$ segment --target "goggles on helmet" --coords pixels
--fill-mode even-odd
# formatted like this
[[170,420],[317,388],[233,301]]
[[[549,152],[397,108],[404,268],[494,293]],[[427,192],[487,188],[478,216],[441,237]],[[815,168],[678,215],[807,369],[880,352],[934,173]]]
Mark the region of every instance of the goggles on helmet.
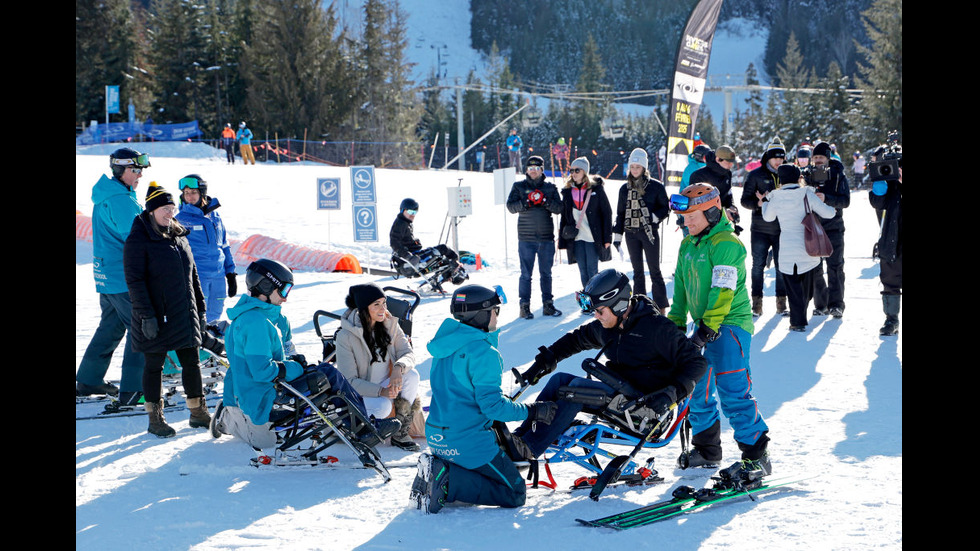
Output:
[[183,190],[187,188],[195,189],[199,189],[200,185],[206,183],[194,177],[183,177],[178,182],[179,190]]
[[293,283],[284,283],[278,290],[279,294],[284,298],[287,298],[287,296],[293,287]]
[[673,194],[670,196],[669,205],[672,210],[681,212],[686,211],[697,205],[709,202],[720,196],[719,190],[715,189],[704,195],[696,197],[690,197],[680,194]]
[[133,166],[139,168],[145,168],[150,167],[149,154],[142,154],[131,158],[111,158],[111,164],[117,166]]
[[590,313],[594,312],[595,308],[591,296],[587,294],[583,291],[576,291],[575,298],[582,312],[586,313]]

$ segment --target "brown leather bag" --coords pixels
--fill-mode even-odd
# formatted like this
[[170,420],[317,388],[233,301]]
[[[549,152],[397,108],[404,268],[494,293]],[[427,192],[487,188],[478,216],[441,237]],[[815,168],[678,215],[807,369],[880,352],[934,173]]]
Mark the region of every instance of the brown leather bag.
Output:
[[809,207],[808,198],[804,195],[805,215],[802,222],[804,229],[804,240],[806,252],[809,256],[820,257],[829,257],[833,252],[833,247],[822,225],[817,216]]

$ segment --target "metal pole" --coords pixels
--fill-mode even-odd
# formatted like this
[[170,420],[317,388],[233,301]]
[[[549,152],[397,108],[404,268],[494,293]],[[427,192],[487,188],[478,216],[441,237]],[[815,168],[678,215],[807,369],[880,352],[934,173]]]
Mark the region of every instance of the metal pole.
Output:
[[[457,139],[458,147],[461,151],[465,145],[463,118],[463,112],[462,89],[459,85],[459,80],[458,76],[455,80],[456,84],[456,96],[457,118]],[[460,157],[459,170],[466,170],[465,157]]]
[[455,157],[444,165],[447,167],[468,151],[478,144],[502,125],[525,109],[531,104],[525,102],[525,105],[515,111],[492,128],[483,135]]

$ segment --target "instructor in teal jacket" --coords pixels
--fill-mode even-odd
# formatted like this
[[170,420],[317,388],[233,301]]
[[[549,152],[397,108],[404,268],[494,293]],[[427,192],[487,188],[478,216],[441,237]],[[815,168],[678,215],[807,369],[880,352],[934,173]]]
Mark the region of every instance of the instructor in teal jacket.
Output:
[[426,427],[427,442],[431,452],[420,457],[419,472],[411,494],[418,507],[435,514],[445,503],[456,502],[515,507],[524,505],[526,494],[524,481],[511,459],[499,446],[492,426],[494,422],[522,421],[529,418],[545,423],[551,422],[556,407],[554,402],[519,404],[504,395],[501,389],[503,361],[498,349],[497,315],[503,301],[496,291],[477,285],[468,285],[457,288],[452,297],[451,310],[454,319],[446,319],[426,347],[433,357],[430,379],[432,396]]

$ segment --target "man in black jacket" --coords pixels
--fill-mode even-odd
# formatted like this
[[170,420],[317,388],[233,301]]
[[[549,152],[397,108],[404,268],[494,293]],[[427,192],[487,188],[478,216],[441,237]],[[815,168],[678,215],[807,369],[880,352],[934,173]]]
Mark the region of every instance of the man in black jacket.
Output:
[[751,171],[746,177],[740,202],[743,207],[751,211],[751,252],[752,256],[751,283],[752,312],[755,317],[762,314],[764,282],[764,274],[770,249],[775,267],[775,282],[776,308],[778,314],[788,314],[786,291],[782,275],[778,268],[778,259],[780,227],[778,222],[768,222],[763,219],[761,206],[766,195],[781,185],[777,175],[777,169],[784,162],[786,154],[785,147],[776,137],[767,147],[761,158],[761,166]]
[[[692,392],[697,382],[707,371],[707,362],[696,345],[665,317],[661,316],[650,298],[644,295],[632,295],[628,276],[609,268],[594,276],[584,290],[576,294],[583,311],[592,313],[596,319],[564,335],[548,347],[542,347],[533,364],[522,376],[525,382],[534,384],[557,367],[558,362],[585,350],[601,349],[607,359],[605,368],[627,386],[609,384],[563,373],[552,376],[538,397],[538,401],[557,401],[558,409],[550,425],[527,421],[513,433],[521,438],[535,456],[542,454],[552,442],[570,426],[577,413],[584,410],[598,413],[605,410],[617,415],[625,415],[621,407],[634,399],[636,408],[646,408],[659,415]],[[602,407],[561,399],[559,389],[564,386],[600,391],[612,399]]]
[[735,228],[736,236],[743,230],[737,225],[740,219],[737,207],[734,203],[733,195],[731,189],[732,168],[735,166],[736,156],[734,149],[727,145],[723,145],[713,152],[709,152],[705,157],[706,165],[692,174],[689,180],[690,184],[701,183],[707,183],[719,190],[722,206]]
[[560,316],[562,313],[554,307],[553,301],[551,272],[555,253],[555,241],[553,216],[562,212],[562,201],[556,186],[545,179],[543,170],[545,161],[539,155],[528,158],[525,179],[514,183],[507,201],[507,208],[512,213],[518,214],[517,226],[521,274],[519,284],[520,317],[527,319],[533,318],[530,308],[531,282],[536,256],[539,270],[540,287],[543,305],[543,315],[548,316]]
[[829,219],[819,219],[834,249],[832,255],[826,258],[826,280],[824,276],[823,263],[819,266],[814,282],[814,315],[832,315],[836,318],[841,318],[845,309],[844,298],[844,226],[842,210],[850,205],[850,190],[844,166],[840,161],[831,158],[830,143],[821,141],[814,146],[812,153],[812,169],[807,175],[807,184],[815,187],[817,196],[826,204],[836,208],[836,215]]
[[883,288],[882,293],[883,309],[887,318],[879,333],[883,336],[890,336],[898,333],[902,291],[902,153],[901,146],[896,146],[884,155],[883,160],[898,160],[898,179],[874,181],[869,196],[870,204],[882,213],[881,233],[878,243],[880,262],[880,278]]

